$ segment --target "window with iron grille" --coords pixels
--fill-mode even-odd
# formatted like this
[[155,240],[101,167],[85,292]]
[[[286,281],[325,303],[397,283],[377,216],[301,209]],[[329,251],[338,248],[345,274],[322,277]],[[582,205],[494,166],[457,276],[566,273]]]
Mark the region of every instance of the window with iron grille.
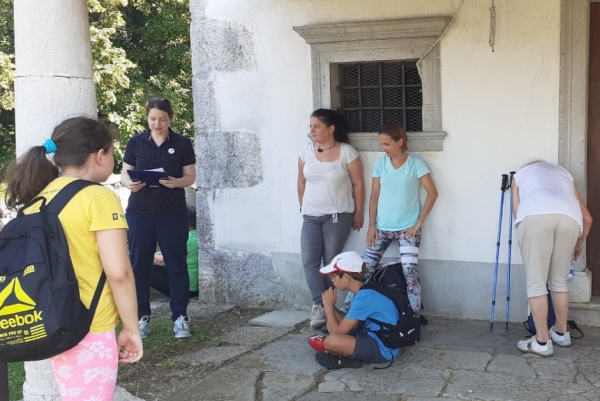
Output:
[[421,79],[416,66],[416,61],[341,63],[336,65],[332,72],[337,73],[339,102],[338,109],[346,116],[351,132],[378,132],[384,123],[393,122],[398,122],[403,124],[408,132],[423,132],[422,116],[423,100]]

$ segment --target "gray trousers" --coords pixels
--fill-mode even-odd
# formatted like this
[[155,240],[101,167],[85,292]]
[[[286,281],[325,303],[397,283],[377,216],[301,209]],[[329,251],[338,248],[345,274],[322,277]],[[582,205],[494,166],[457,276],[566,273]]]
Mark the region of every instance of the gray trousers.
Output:
[[335,215],[313,216],[303,216],[304,219],[301,234],[301,251],[303,264],[307,283],[312,297],[315,304],[322,305],[322,293],[332,285],[329,276],[324,276],[319,273],[320,266],[329,264],[334,257],[342,251],[353,224],[353,213],[340,213]]

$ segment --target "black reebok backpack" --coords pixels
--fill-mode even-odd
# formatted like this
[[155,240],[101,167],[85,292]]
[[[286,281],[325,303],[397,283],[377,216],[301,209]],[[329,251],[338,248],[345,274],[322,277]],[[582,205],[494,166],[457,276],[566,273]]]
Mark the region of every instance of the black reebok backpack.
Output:
[[380,321],[376,319],[368,318],[370,320],[379,325],[380,329],[375,332],[385,346],[390,348],[397,349],[415,344],[421,339],[421,320],[415,313],[412,308],[408,297],[406,280],[402,268],[401,264],[389,264],[374,273],[371,279],[361,287],[361,290],[368,289],[376,291],[393,301],[399,312],[399,321],[395,324],[391,324]]
[[[8,223],[0,233],[0,362],[30,361],[46,359],[59,354],[77,345],[89,332],[91,324],[106,278],[105,273],[101,275],[89,310],[81,303],[78,284],[70,257],[68,244],[58,214],[77,192],[95,182],[76,180],[66,186],[47,204],[45,197],[37,197],[18,211],[17,217]],[[41,201],[40,212],[26,215],[22,211]]]

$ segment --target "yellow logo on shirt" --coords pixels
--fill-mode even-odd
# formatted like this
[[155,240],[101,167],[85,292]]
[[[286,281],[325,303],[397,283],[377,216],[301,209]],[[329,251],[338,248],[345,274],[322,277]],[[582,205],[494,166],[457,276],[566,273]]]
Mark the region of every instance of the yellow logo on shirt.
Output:
[[23,276],[25,276],[31,273],[34,273],[35,271],[34,265],[30,265],[26,267],[24,271]]

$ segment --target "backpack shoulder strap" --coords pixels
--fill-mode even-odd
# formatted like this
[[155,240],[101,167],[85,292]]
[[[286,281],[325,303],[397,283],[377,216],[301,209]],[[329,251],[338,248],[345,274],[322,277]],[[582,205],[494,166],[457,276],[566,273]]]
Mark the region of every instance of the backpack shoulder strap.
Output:
[[46,211],[52,214],[58,215],[71,199],[80,191],[84,188],[91,185],[100,185],[96,183],[91,181],[78,179],[68,184],[62,189],[59,192],[50,202],[47,206]]

